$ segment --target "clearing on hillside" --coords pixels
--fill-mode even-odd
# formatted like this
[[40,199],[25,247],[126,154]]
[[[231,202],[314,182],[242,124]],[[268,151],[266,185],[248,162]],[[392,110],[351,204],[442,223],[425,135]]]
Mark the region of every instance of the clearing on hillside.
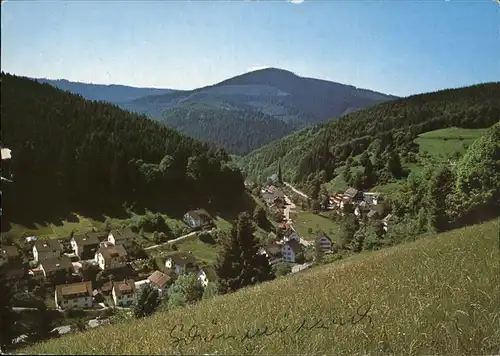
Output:
[[149,318],[129,321],[63,337],[26,348],[21,352],[32,354],[50,353],[55,354],[198,354],[202,353],[219,354],[365,354],[369,353],[414,354],[494,354],[500,349],[500,338],[498,301],[500,297],[497,280],[500,273],[497,244],[500,225],[497,219],[483,224],[451,231],[429,238],[375,252],[364,253],[345,260],[210,300],[205,300],[194,306],[156,314]]

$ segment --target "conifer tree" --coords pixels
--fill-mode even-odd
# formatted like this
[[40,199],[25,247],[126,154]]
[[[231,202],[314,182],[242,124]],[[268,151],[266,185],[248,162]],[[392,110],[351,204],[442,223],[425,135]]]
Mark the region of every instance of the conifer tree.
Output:
[[223,294],[234,291],[243,287],[259,283],[270,279],[272,275],[270,266],[266,257],[262,255],[258,254],[259,246],[258,241],[254,235],[254,226],[250,216],[247,212],[243,212],[238,216],[237,220],[233,226],[231,233],[222,239],[222,248],[217,259],[215,267],[216,272],[219,278],[219,293]]
[[428,220],[430,229],[439,232],[444,231],[448,224],[448,217],[446,211],[446,203],[447,197],[452,191],[452,186],[454,179],[453,174],[447,166],[444,166],[436,172],[429,182],[429,186],[427,194],[427,202]]

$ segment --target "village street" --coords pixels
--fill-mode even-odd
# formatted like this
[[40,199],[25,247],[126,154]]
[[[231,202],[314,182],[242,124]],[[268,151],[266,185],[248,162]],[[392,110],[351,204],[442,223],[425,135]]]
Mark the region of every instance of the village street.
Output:
[[[288,196],[284,195],[285,202],[284,215],[287,223],[293,228],[293,222],[291,218],[290,219],[290,214],[291,210],[296,208],[296,205],[290,200]],[[310,246],[312,243],[301,238],[300,236],[300,243],[305,246]]]

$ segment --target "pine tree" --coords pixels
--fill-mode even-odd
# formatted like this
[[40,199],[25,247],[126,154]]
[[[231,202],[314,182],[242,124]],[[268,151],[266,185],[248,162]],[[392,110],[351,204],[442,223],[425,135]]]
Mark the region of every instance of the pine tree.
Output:
[[282,175],[281,162],[278,162],[278,173],[277,171],[278,182],[281,184],[283,184],[283,179]]
[[387,152],[387,159],[388,159],[386,168],[388,172],[392,174],[395,178],[401,178],[402,174],[402,170],[403,170],[400,158],[398,153],[391,149]]
[[270,279],[272,275],[268,261],[265,256],[258,254],[259,246],[258,241],[254,235],[254,226],[248,212],[243,212],[238,217],[229,235],[222,239],[222,248],[218,256],[215,268],[217,274],[219,278],[219,293],[223,294],[234,291],[243,287],[265,281]]
[[444,231],[448,224],[448,217],[446,211],[447,196],[452,192],[454,178],[453,173],[446,165],[438,170],[430,180],[429,183],[427,195],[427,207],[428,221],[430,229],[439,232]]

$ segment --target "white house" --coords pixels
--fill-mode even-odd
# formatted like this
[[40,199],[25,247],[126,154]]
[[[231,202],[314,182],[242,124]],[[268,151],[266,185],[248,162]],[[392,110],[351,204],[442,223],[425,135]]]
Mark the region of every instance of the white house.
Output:
[[101,270],[120,268],[125,266],[126,264],[127,253],[123,245],[115,245],[117,246],[100,247],[95,255],[95,260]]
[[170,269],[174,270],[177,275],[181,275],[189,271],[195,271],[197,268],[197,262],[195,258],[192,254],[180,253],[170,256],[166,259],[165,266]]
[[207,211],[203,209],[199,209],[195,210],[191,210],[184,214],[183,221],[192,228],[198,228],[210,223],[213,219]]
[[205,287],[207,286],[209,281],[207,276],[204,270],[200,268],[197,273],[197,277],[201,284]]
[[131,229],[127,227],[121,230],[115,230],[111,231],[108,235],[108,241],[110,244],[117,245],[122,245],[126,247],[131,247],[133,244],[136,236]]
[[282,246],[283,260],[286,262],[295,262],[298,254],[302,252],[302,246],[298,241],[294,240],[290,240]]
[[264,255],[268,258],[270,266],[278,263],[283,262],[283,254],[282,245],[275,243],[271,243],[264,247],[259,250],[259,254]]
[[94,257],[97,250],[99,246],[100,242],[99,238],[94,234],[86,234],[84,235],[76,235],[72,237],[70,243],[72,248],[77,256],[78,256],[82,259],[90,259]]
[[49,259],[57,258],[61,256],[62,252],[62,247],[59,241],[55,240],[38,240],[34,242],[33,249],[34,262],[40,262]]
[[283,238],[283,242],[285,243],[289,241],[294,240],[300,242],[300,237],[296,231],[294,229],[290,228],[285,233]]
[[87,281],[83,282],[56,286],[55,297],[55,302],[58,307],[62,309],[77,308],[88,308],[92,307],[92,285],[91,281]]
[[319,246],[321,251],[325,252],[326,251],[330,251],[332,248],[332,242],[330,238],[323,232],[318,235],[317,241],[316,241]]
[[137,301],[135,284],[133,280],[126,280],[128,281],[114,282],[113,284],[112,295],[115,306],[127,307],[132,305]]
[[388,214],[382,221],[383,224],[383,228],[386,233],[388,231],[389,221],[393,218],[393,214]]

